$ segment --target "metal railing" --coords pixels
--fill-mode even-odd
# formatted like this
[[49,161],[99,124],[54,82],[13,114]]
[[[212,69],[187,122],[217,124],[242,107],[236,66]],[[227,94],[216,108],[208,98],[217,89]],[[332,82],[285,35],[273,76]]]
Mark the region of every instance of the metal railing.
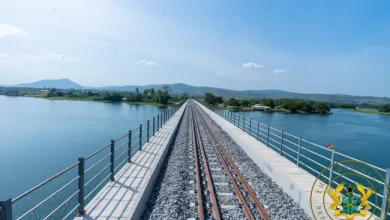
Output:
[[[79,158],[77,162],[18,196],[4,201],[0,201],[0,220],[23,219],[29,218],[38,219],[66,219],[72,216],[81,215],[85,214],[85,206],[98,192],[109,181],[115,181],[115,174],[127,163],[131,163],[131,159],[142,147],[166,123],[183,104],[185,100],[178,104],[168,108],[159,114],[133,130],[131,130],[116,140],[112,140],[107,144],[86,157]],[[15,211],[15,205],[25,200],[30,200],[30,195],[48,185],[53,184],[52,191],[49,195],[42,198],[31,207],[26,207],[24,203],[21,213]],[[66,178],[62,182],[54,184],[53,183],[66,175]],[[59,201],[58,195],[64,193]],[[73,191],[69,188],[75,188]],[[44,208],[46,210],[38,210]]]
[[[342,182],[346,182],[353,184],[361,178],[368,179],[376,183],[374,187],[368,184],[362,184],[366,190],[370,187],[374,190],[373,194],[379,198],[379,202],[372,199],[368,201],[370,205],[374,207],[376,214],[380,215],[381,219],[390,218],[390,214],[388,206],[390,202],[389,190],[390,168],[384,169],[349,156],[339,152],[336,152],[320,145],[278,129],[243,116],[237,113],[210,105],[203,102],[201,103],[214,112],[267,146],[305,170],[322,180],[324,182],[334,186]],[[350,166],[342,163],[350,161],[361,163],[376,170],[379,173],[373,173],[369,175],[353,165]],[[348,172],[352,175],[342,175]],[[337,178],[332,177],[337,174]]]

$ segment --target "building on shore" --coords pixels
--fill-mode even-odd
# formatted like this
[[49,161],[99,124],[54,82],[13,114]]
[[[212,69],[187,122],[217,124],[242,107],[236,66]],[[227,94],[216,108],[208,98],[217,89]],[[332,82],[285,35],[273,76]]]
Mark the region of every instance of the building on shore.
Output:
[[271,109],[271,107],[258,104],[254,104],[256,105],[252,106],[252,110],[256,111],[254,110],[263,111],[267,111]]

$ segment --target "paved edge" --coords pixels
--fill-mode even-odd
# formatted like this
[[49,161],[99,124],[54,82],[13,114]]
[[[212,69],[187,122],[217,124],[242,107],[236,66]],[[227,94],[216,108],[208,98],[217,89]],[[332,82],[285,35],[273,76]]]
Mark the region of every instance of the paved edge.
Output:
[[[328,208],[332,201],[328,194],[325,194],[325,198],[314,193],[311,200],[311,193],[314,182],[315,184],[316,177],[301,168],[296,166],[296,164],[290,161],[245,132],[235,126],[203,105],[196,101],[196,102],[213,121],[221,127],[244,151],[257,165],[262,171],[266,174],[291,197],[294,201],[298,203],[299,207],[303,209],[306,214],[314,219],[312,207],[322,206],[322,209],[315,209],[315,213],[326,212],[330,213],[334,212]],[[317,180],[317,184],[322,183],[325,187],[328,185],[320,180]],[[366,211],[368,216],[372,215],[370,211]],[[374,214],[372,218],[378,217]],[[325,208],[323,206],[325,201]]]
[[[156,181],[159,175],[160,171],[165,159],[167,153],[172,143],[172,142],[178,131],[179,126],[181,123],[185,111],[187,107],[188,101],[185,101],[187,102],[183,104],[182,108],[184,108],[181,114],[180,118],[175,126],[174,130],[168,138],[169,139],[166,145],[164,150],[161,155],[155,167],[151,172],[151,174],[147,183],[140,193],[140,196],[133,210],[127,219],[140,219],[145,209],[151,193],[153,190]],[[180,109],[177,111],[181,111]],[[178,112],[174,113],[177,114]]]

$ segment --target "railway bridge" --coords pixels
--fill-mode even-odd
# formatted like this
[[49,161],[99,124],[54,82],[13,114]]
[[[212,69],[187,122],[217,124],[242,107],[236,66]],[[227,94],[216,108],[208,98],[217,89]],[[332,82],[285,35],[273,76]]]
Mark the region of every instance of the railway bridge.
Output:
[[[360,184],[359,190],[373,190],[371,198],[366,200],[364,207],[372,207],[365,210],[358,208],[366,217],[356,215],[356,219],[390,219],[389,206],[389,186],[390,170],[381,168],[328,149],[300,137],[242,116],[236,113],[206,105],[194,100],[188,100],[170,108],[155,117],[87,156],[78,159],[76,163],[17,197],[0,202],[0,220],[23,219],[212,219],[337,219],[337,214],[334,209],[328,208],[336,201],[326,192],[343,184],[347,193],[340,192],[344,197],[348,196],[352,186],[347,192],[347,186],[356,184],[360,179],[371,180]],[[52,184],[46,195],[29,208],[24,201],[30,199],[34,192]],[[377,172],[374,176],[343,161],[364,165]],[[374,181],[374,186],[368,185]]]

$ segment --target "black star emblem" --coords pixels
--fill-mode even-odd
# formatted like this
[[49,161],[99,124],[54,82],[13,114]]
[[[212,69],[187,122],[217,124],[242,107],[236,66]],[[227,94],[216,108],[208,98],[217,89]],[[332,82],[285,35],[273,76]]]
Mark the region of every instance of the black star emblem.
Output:
[[352,194],[354,189],[351,185],[347,188],[348,194]]

